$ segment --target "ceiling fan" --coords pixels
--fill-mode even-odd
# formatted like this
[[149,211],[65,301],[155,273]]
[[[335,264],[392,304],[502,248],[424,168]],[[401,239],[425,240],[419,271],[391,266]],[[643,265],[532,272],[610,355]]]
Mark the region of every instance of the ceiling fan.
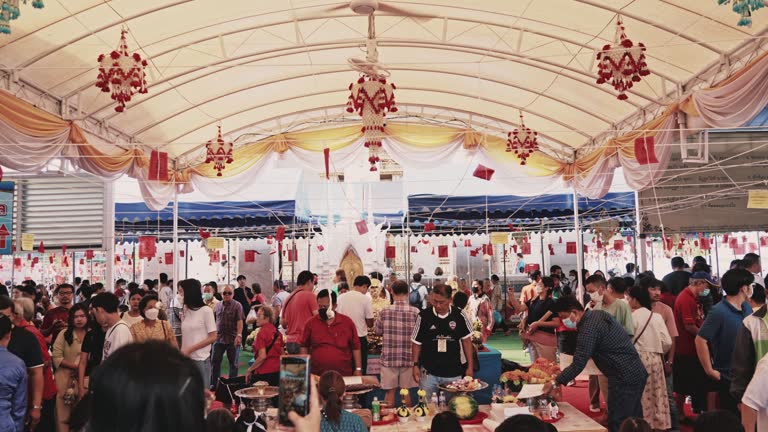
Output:
[[374,15],[377,11],[410,17],[428,18],[423,15],[415,13],[409,10],[386,4],[386,2],[375,0],[353,0],[347,5],[338,5],[326,10],[330,12],[341,10],[348,8],[357,14],[368,16],[368,31],[365,48],[366,55],[365,58],[357,58],[351,57],[347,59],[352,69],[369,76],[387,78],[390,74],[385,66],[379,63],[375,27],[375,19]]

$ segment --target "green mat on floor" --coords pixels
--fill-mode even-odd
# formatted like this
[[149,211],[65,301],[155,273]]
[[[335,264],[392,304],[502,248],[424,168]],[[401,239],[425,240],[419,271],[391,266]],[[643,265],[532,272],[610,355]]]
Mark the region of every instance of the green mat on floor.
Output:
[[520,363],[525,365],[530,363],[529,356],[522,350],[522,342],[517,331],[507,336],[500,332],[496,332],[491,335],[485,344],[501,352],[502,358]]
[[[528,356],[522,349],[522,342],[517,332],[507,336],[500,332],[496,332],[489,337],[487,344],[495,349],[499,350],[502,354],[502,358],[514,361],[522,364],[526,364],[530,363]],[[253,357],[253,353],[246,351],[241,351],[239,359],[239,374],[244,375],[248,368],[248,363]],[[221,376],[229,376],[229,366],[226,355],[225,355],[222,361]]]

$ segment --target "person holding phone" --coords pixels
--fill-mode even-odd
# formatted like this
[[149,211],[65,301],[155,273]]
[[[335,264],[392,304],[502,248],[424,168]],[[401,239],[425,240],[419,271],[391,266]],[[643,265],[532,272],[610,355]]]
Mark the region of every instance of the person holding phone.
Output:
[[362,366],[360,342],[354,322],[347,316],[336,312],[336,294],[325,289],[317,293],[318,315],[309,319],[305,324],[301,348],[301,354],[311,354],[311,374],[320,375],[329,370],[334,370],[345,376],[362,376]]
[[444,284],[438,284],[433,287],[430,297],[430,303],[432,307],[421,311],[412,334],[412,356],[413,362],[412,373],[414,379],[426,393],[427,400],[431,399],[431,394],[437,390],[438,385],[447,384],[464,376],[473,376],[473,358],[468,354],[466,366],[462,364],[461,352],[471,353],[474,349],[471,341],[472,327],[468,319],[459,309],[452,306],[452,288]]

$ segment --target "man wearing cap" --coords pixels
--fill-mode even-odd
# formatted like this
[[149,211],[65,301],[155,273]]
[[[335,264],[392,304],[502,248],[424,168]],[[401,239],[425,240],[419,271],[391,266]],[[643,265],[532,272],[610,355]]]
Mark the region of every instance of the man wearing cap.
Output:
[[[723,300],[713,307],[700,329],[695,339],[695,346],[699,360],[705,372],[714,382],[714,388],[720,397],[720,408],[728,410],[738,415],[737,400],[730,395],[730,384],[732,377],[731,361],[735,347],[736,337],[743,320],[753,312],[748,300],[752,293],[753,275],[746,269],[733,269],[725,273],[722,278],[722,283],[726,296]],[[709,344],[711,344],[713,356],[711,358]]]
[[678,412],[683,413],[684,404],[686,395],[691,396],[693,400],[694,410],[703,408],[704,397],[706,393],[706,387],[707,377],[698,359],[695,340],[704,321],[703,309],[698,301],[698,297],[708,295],[711,288],[715,288],[719,286],[707,272],[696,272],[690,276],[689,284],[676,298],[674,306],[674,315],[678,333],[675,350],[675,356],[673,364],[674,388],[677,398]]

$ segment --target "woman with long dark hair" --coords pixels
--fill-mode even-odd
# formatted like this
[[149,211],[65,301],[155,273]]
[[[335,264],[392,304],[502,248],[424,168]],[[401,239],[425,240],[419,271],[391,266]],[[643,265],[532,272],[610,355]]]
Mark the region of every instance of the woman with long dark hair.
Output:
[[172,431],[205,432],[205,389],[203,379],[195,362],[164,342],[150,341],[148,342],[125,345],[109,356],[93,375],[91,387],[91,413],[86,430],[92,432],[163,432]]
[[201,283],[195,279],[187,279],[180,283],[184,294],[183,298],[184,306],[182,326],[182,343],[181,352],[191,358],[199,368],[206,388],[210,387],[211,367],[210,359],[211,345],[216,341],[217,331],[213,310],[205,305],[202,296]]
[[66,432],[70,431],[68,423],[72,406],[77,399],[79,391],[78,378],[78,370],[82,345],[88,330],[88,308],[83,302],[72,306],[69,311],[66,331],[59,333],[53,345],[52,358],[55,373],[54,377],[57,389],[56,404],[56,428],[58,432]]
[[672,340],[661,315],[652,312],[652,305],[649,291],[640,286],[632,286],[628,292],[628,302],[632,311],[632,321],[634,328],[634,345],[648,373],[647,381],[644,389],[642,399],[643,417],[651,426],[653,430],[666,430],[671,428],[670,409],[663,363],[663,355],[671,348]]
[[326,371],[320,378],[318,386],[319,394],[322,400],[323,407],[321,411],[322,416],[320,432],[367,432],[367,428],[362,418],[357,415],[342,409],[342,405],[341,401],[346,389],[342,375],[335,371]]

